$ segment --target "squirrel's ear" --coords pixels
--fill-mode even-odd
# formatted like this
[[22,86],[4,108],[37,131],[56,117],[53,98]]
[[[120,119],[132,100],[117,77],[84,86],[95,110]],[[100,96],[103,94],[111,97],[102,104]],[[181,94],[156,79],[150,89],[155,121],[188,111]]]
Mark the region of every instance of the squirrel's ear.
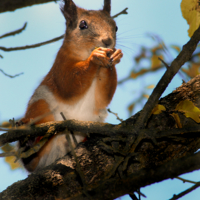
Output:
[[63,14],[67,21],[67,26],[73,28],[75,28],[77,24],[77,7],[73,1],[71,0],[64,0],[64,4],[65,5],[61,6],[61,10]]
[[111,6],[111,0],[104,0],[104,4],[103,11],[104,11],[108,13],[110,16]]

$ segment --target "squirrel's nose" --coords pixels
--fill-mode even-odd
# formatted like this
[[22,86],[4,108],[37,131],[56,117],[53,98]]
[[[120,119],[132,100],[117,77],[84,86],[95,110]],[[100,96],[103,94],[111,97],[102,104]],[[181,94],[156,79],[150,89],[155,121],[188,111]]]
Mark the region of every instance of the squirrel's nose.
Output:
[[112,43],[112,39],[110,38],[105,38],[107,39],[102,39],[103,45],[104,43],[106,47],[112,46],[111,45]]

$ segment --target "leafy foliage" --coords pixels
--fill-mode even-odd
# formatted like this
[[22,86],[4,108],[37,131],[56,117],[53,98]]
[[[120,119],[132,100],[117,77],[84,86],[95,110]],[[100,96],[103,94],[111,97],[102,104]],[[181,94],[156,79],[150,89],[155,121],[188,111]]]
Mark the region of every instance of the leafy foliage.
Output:
[[[8,163],[12,170],[20,168],[22,168],[22,164],[21,166],[19,162],[16,162],[16,160],[15,156],[8,156],[10,157],[5,157],[6,164],[7,163]],[[16,145],[7,144],[5,145],[0,149],[4,152],[5,152],[5,153],[14,151],[16,147]]]
[[[134,59],[136,64],[133,68],[128,77],[123,80],[120,81],[119,84],[125,83],[126,81],[131,80],[133,81],[139,77],[144,80],[146,74],[150,72],[155,72],[165,67],[166,68],[168,64],[163,62],[162,64],[161,60],[169,60],[169,59],[168,55],[174,53],[174,51],[177,56],[181,49],[181,47],[177,45],[172,45],[166,46],[162,39],[157,36],[156,37],[152,37],[156,43],[155,44],[154,46],[150,47],[141,47],[138,54]],[[199,45],[196,50],[194,54],[191,58],[189,62],[182,67],[180,72],[179,73],[180,78],[186,81],[197,76],[200,72],[200,45]],[[148,85],[140,91],[140,95],[136,100],[132,101],[128,107],[129,114],[132,115],[136,106],[142,103],[144,103],[144,101],[149,95],[149,91],[154,88],[154,84],[149,84],[151,85]],[[147,64],[144,68],[144,62],[149,64]],[[169,64],[171,61],[170,59],[170,62],[168,61]]]

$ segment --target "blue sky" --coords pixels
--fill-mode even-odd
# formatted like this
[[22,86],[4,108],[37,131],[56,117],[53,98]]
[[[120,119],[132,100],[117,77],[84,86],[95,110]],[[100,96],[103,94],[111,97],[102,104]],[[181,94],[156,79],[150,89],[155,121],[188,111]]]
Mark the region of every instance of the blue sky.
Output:
[[[180,9],[181,0],[122,0],[112,0],[112,15],[116,14],[126,7],[128,7],[128,15],[119,16],[116,21],[119,28],[118,33],[118,43],[117,47],[121,49],[120,44],[126,46],[122,48],[124,56],[121,62],[117,67],[118,78],[119,80],[127,76],[134,65],[133,56],[137,54],[141,45],[152,46],[154,42],[145,34],[150,33],[158,35],[163,39],[166,44],[171,44],[184,45],[189,39],[187,32],[188,26],[186,22],[182,17]],[[6,52],[0,51],[0,55],[5,56],[0,61],[0,69],[2,69],[7,73],[13,75],[22,72],[25,74],[13,79],[9,78],[0,73],[0,90],[1,94],[0,103],[0,122],[5,121],[11,118],[18,118],[22,117],[25,111],[27,103],[34,90],[42,79],[47,73],[51,67],[55,58],[57,52],[63,41],[59,41],[54,43],[37,48],[24,51]],[[13,47],[34,44],[48,40],[63,34],[65,30],[65,21],[59,9],[59,4],[52,3],[39,5],[21,9],[14,12],[7,12],[0,15],[0,35],[22,27],[25,22],[29,22],[26,29],[22,34],[0,40],[0,46]],[[156,84],[165,71],[160,69],[158,73],[145,75],[145,79],[140,80],[139,78],[134,81],[130,81],[125,84],[118,86],[116,93],[110,106],[111,110],[118,113],[121,118],[126,119],[128,116],[127,105],[136,98],[142,87],[152,84]],[[146,195],[148,200],[152,200],[169,199],[175,194],[191,186],[191,184],[184,184],[178,180],[168,180],[161,183],[151,185],[140,190]],[[14,182],[27,177],[27,172],[20,170],[11,171],[1,157],[0,162],[1,169],[0,175],[0,192]],[[76,4],[84,8],[91,9],[101,9],[103,4],[103,0],[73,0]],[[171,92],[182,83],[180,76],[176,76],[167,89],[164,94],[165,95]],[[183,200],[190,199],[197,200],[200,192],[198,188],[192,193],[180,199]],[[198,181],[199,172],[195,172],[184,176],[190,179]],[[107,122],[112,123],[118,123],[113,115],[109,115]],[[175,56],[172,51],[170,60]],[[129,199],[127,196],[122,199]],[[139,106],[137,110],[142,109]]]

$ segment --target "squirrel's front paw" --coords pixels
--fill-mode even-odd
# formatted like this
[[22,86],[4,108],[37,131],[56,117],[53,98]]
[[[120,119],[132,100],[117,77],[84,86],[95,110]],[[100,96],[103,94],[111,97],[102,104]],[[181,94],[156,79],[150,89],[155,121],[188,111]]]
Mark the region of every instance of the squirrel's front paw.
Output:
[[113,51],[115,50],[106,48],[100,47],[98,48],[97,48],[92,52],[90,57],[90,61],[93,62],[98,65],[102,67],[110,68],[113,64],[113,60],[110,56],[115,52]]
[[110,60],[112,63],[112,64],[116,65],[115,64],[119,63],[122,57],[123,57],[123,53],[122,53],[121,49],[116,49],[118,50],[113,51],[112,55],[110,56]]

